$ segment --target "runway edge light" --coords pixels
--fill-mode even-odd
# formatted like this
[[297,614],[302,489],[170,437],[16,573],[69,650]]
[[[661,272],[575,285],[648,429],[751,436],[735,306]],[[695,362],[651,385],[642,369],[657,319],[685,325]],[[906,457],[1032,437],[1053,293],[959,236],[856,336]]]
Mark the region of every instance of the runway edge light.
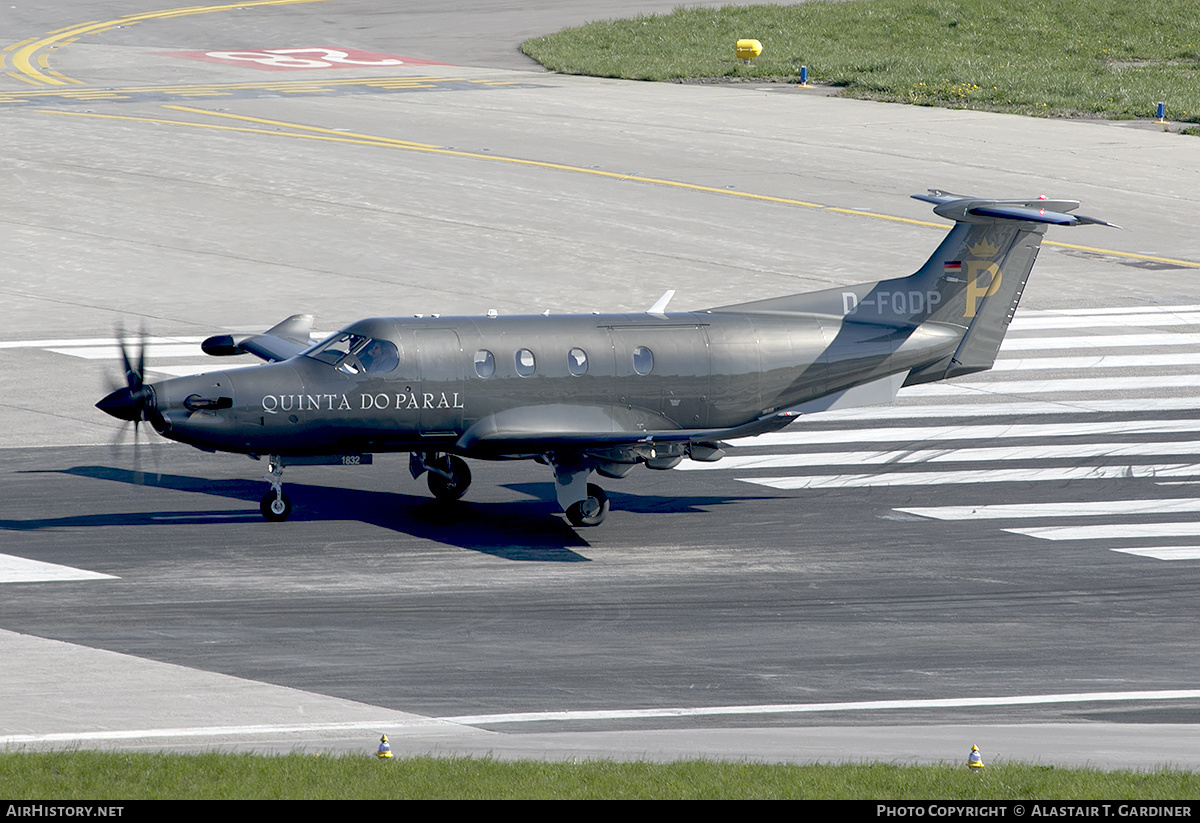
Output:
[[984,767],[978,747],[973,745],[968,758],[968,767],[973,770],[979,770]]
[[747,62],[752,59],[761,55],[762,51],[762,46],[761,42],[755,39],[739,39],[736,43],[736,54],[739,59]]
[[389,759],[393,757],[390,746],[386,734],[383,734],[377,751],[377,757],[380,759]]

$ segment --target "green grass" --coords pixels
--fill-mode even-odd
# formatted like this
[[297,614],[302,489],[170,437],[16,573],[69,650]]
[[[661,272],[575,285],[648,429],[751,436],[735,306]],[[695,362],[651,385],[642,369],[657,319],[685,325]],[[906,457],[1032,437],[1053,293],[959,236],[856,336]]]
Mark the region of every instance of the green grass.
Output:
[[[523,43],[521,50],[553,71],[654,81],[718,79],[797,82],[801,65],[809,68],[809,82],[837,86],[842,96],[921,105],[966,108],[1047,116],[1152,117],[1157,101],[1165,101],[1168,121],[1200,122],[1200,5],[1186,0],[960,0],[854,0],[795,5],[678,9],[672,14],[594,23]],[[734,43],[741,38],[759,39],[764,52],[748,66],[734,56]]]
[[0,797],[12,800],[259,799],[599,798],[678,799],[723,798],[800,798],[929,800],[1016,799],[1075,799],[1175,800],[1200,797],[1200,775],[1184,772],[1109,772],[1011,764],[993,764],[974,774],[963,765],[914,767],[885,765],[802,766],[696,761],[664,764],[597,761],[554,763],[465,758],[397,758],[384,762],[369,756],[337,757],[294,754],[288,756],[133,754],[76,751],[59,753],[0,753]]

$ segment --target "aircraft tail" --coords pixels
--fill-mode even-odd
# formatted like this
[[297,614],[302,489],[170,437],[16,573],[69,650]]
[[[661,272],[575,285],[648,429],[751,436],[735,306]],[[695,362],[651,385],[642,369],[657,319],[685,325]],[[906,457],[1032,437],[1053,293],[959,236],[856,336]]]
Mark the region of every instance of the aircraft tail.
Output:
[[1035,199],[979,199],[932,190],[927,194],[913,197],[934,204],[934,212],[956,223],[922,268],[910,276],[724,307],[712,310],[759,314],[816,313],[841,317],[847,321],[909,329],[930,321],[962,328],[962,339],[953,356],[913,371],[905,384],[933,381],[990,368],[1015,312],[1048,225],[1114,225],[1094,218],[1067,213],[1079,207],[1078,201]]

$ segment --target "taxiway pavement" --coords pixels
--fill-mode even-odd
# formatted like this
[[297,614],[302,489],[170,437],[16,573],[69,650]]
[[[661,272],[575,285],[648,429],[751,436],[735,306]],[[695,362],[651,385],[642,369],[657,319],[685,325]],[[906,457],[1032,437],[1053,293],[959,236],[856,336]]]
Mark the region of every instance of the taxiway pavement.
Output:
[[[1200,142],[1139,124],[1044,120],[848,101],[783,86],[686,86],[553,76],[523,64],[512,43],[582,13],[582,4],[471,4],[396,12],[366,0],[337,0],[181,17],[154,16],[154,4],[104,1],[0,13],[12,43],[0,81],[1,174],[8,183],[0,283],[6,327],[0,345],[1,646],[5,662],[0,743],[17,746],[370,750],[385,730],[395,750],[516,756],[959,761],[975,743],[992,759],[1134,767],[1199,765],[1198,720],[1196,461]],[[737,461],[700,471],[642,472],[608,485],[615,509],[603,528],[574,533],[556,513],[543,467],[483,464],[461,509],[436,507],[395,458],[364,469],[293,469],[285,478],[298,510],[284,525],[258,518],[262,464],[163,445],[110,446],[119,431],[92,406],[120,362],[111,338],[117,322],[159,336],[148,356],[160,376],[204,367],[195,340],[222,330],[260,330],[297,311],[316,312],[323,330],[374,314],[642,310],[670,287],[679,308],[696,308],[909,272],[943,236],[926,208],[907,197],[930,186],[987,195],[1071,197],[1126,230],[1051,230],[997,371],[905,397],[895,408],[819,419],[736,452]],[[273,71],[173,54],[336,46],[453,64]],[[69,26],[138,13],[147,19],[35,48]]]

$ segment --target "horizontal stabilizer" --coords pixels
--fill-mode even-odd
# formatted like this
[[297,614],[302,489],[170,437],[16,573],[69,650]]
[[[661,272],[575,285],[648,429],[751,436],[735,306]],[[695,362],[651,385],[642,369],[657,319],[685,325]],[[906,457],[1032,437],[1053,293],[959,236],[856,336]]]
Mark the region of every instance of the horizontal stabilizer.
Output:
[[931,189],[928,195],[912,195],[914,199],[935,204],[934,212],[942,216],[960,222],[980,222],[997,219],[1070,226],[1077,225],[1102,225],[1115,228],[1121,228],[1106,221],[1081,215],[1068,214],[1079,207],[1079,201],[1061,200],[1049,200],[1043,196],[1031,199],[982,199],[953,194]]

